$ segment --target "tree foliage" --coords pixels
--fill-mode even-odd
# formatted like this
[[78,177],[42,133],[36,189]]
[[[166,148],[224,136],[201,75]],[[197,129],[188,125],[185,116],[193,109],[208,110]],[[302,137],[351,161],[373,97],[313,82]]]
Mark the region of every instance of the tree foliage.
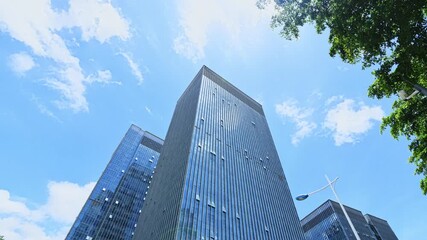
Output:
[[[413,91],[412,87],[408,82],[415,83],[427,87],[427,0],[276,0],[278,13],[272,18],[272,27],[281,29],[281,35],[285,38],[290,40],[299,37],[299,28],[306,24],[314,24],[318,33],[329,30],[330,55],[333,57],[337,55],[341,57],[343,61],[354,64],[360,62],[363,68],[372,67],[376,69],[373,73],[375,80],[368,90],[368,96],[380,99],[394,95],[400,90]],[[406,137],[410,142],[409,148],[412,154],[409,158],[410,162],[416,165],[415,173],[423,176],[420,186],[424,194],[427,194],[427,97],[420,94],[406,101],[396,100],[393,105],[391,114],[383,119],[381,132],[390,127],[391,135],[396,139],[400,136]],[[269,0],[258,0],[258,6],[262,7],[269,4]]]

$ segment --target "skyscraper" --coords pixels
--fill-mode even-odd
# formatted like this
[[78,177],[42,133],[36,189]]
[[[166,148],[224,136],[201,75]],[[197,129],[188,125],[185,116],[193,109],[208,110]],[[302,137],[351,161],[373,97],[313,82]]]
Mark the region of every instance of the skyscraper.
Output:
[[232,240],[245,239],[279,239],[283,240],[304,239],[303,234],[297,214],[277,152],[261,105],[204,65],[178,101],[168,131],[153,181],[140,217],[134,240],[181,239],[228,239]]
[[145,200],[158,159],[161,148],[163,144],[163,140],[146,131],[141,130],[138,126],[132,125],[129,129],[117,148],[103,173],[82,209],[66,238],[68,240],[84,240],[101,239],[128,240],[132,239],[138,218]]
[[[329,239],[330,240],[354,240],[356,239],[344,214],[340,206],[336,201],[328,200],[300,221],[307,240]],[[387,225],[389,229],[395,238],[390,238],[384,227],[384,222],[388,223],[384,220],[381,219],[380,228],[383,233],[388,235],[384,238],[378,238],[367,220],[372,219],[376,223],[378,223],[377,218],[370,215],[363,216],[362,212],[356,209],[346,206],[344,206],[359,236],[363,240],[397,240],[397,239],[388,224]]]
[[365,214],[365,218],[372,230],[375,234],[378,240],[398,240],[397,236],[395,234],[386,220],[377,217],[369,214]]

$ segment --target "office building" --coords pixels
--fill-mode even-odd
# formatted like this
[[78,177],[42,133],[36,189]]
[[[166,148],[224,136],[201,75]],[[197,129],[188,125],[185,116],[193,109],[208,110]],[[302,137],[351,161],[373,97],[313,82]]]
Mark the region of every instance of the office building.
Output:
[[[317,240],[321,239],[332,240],[357,240],[344,214],[340,205],[336,202],[331,200],[328,200],[300,221],[306,238],[308,240]],[[361,240],[395,240],[398,238],[378,238],[367,220],[369,218],[374,216],[369,215],[366,220],[362,212],[353,208],[346,206],[344,206],[348,215],[356,230]],[[377,223],[377,219],[375,216],[374,222]],[[381,224],[386,223],[383,219]],[[384,225],[379,226],[382,230]]]
[[232,240],[265,239],[298,240],[304,239],[303,233],[284,173],[261,105],[204,65],[178,101],[168,130],[154,177],[139,221],[134,240],[166,240],[179,239],[218,240],[227,239]]
[[127,132],[112,156],[112,157],[74,223],[65,240],[90,240],[94,239],[103,240],[109,239],[114,240],[128,240],[132,239],[143,204],[150,185],[154,170],[156,166],[163,141],[149,132],[143,131],[139,127],[132,125]]
[[391,228],[387,221],[369,214],[365,214],[365,218],[372,230],[375,234],[378,240],[398,240],[397,236],[395,234]]

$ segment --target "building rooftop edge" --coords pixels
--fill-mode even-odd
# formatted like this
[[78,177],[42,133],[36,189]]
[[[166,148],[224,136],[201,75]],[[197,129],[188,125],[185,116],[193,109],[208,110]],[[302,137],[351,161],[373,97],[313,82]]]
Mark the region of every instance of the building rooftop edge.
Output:
[[[211,73],[217,76],[222,80],[228,85],[229,85],[236,90],[241,93],[250,100],[254,103],[258,105],[258,106],[262,108],[262,104],[261,104],[245,93],[231,83],[221,76],[211,69],[205,65],[203,65],[201,69],[201,70],[205,70],[210,72]],[[204,73],[203,71],[203,75],[205,75]]]
[[164,139],[159,137],[156,135],[150,132],[151,131],[144,130],[140,127],[137,125],[133,123],[132,123],[130,127],[131,129],[132,127],[136,128],[141,131],[145,133],[143,134],[148,134],[148,135],[153,137],[154,138],[160,140],[163,144],[164,140]]
[[[328,203],[331,203],[332,206],[332,203],[338,204],[339,206],[339,203],[333,200],[329,199],[327,200],[315,209],[308,214],[303,218],[299,221],[301,222],[308,217],[313,213]],[[350,209],[357,211],[363,214],[363,212],[359,210],[348,206],[343,204],[344,207]]]
[[375,218],[381,220],[385,222],[389,222],[387,220],[380,218],[376,216],[372,215],[368,213],[363,215],[366,216],[367,216]]

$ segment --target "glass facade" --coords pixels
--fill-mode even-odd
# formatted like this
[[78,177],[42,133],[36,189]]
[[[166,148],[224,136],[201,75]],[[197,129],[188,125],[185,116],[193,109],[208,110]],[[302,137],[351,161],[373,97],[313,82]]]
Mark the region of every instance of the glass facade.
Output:
[[395,234],[390,226],[387,221],[369,214],[366,214],[365,217],[366,220],[369,224],[372,230],[375,234],[378,240],[398,240],[397,236]]
[[140,217],[134,240],[181,239],[214,240],[227,239],[232,240],[245,239],[268,239],[299,240],[304,238],[300,223],[274,143],[261,105],[229,83],[204,65],[178,101],[165,141],[150,191]]
[[117,148],[103,173],[82,209],[66,238],[68,240],[103,240],[107,239],[116,240],[129,240],[133,237],[135,228],[137,227],[137,221],[140,214],[147,194],[163,143],[162,140],[148,132],[142,130],[133,124],[129,129]]
[[[344,214],[339,204],[331,200],[328,200],[323,204],[303,219],[300,221],[307,240],[356,240],[356,239]],[[362,213],[358,210],[345,206],[344,206],[359,236],[363,240],[376,240],[375,235],[366,221]]]

